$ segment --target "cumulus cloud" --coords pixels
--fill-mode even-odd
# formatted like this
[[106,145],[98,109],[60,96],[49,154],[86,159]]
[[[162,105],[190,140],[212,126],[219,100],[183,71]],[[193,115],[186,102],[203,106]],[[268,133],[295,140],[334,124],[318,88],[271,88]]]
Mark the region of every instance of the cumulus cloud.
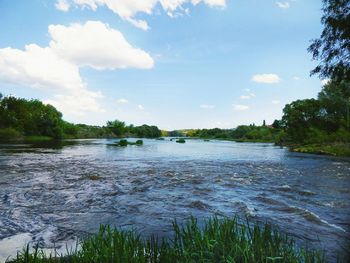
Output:
[[[169,16],[174,17],[178,15],[183,13],[188,14],[189,10],[183,7],[183,4],[190,3],[194,6],[202,2],[210,7],[226,7],[226,0],[144,0],[140,1],[130,0],[71,0],[69,1],[75,5],[83,8],[87,7],[94,11],[100,6],[105,6],[124,20],[129,22],[135,26],[144,30],[148,30],[149,28],[148,23],[144,20],[136,19],[135,17],[138,13],[142,13],[146,14],[151,15],[154,9],[158,3]],[[56,8],[63,11],[67,11],[69,8],[69,3],[65,9],[67,10],[62,9],[60,3],[68,0],[58,0],[56,4]],[[174,13],[177,10],[179,10],[175,16]]]
[[252,96],[246,95],[242,95],[241,94],[240,99],[245,100],[252,98],[250,97]]
[[50,43],[50,48],[61,57],[71,62],[80,66],[89,66],[96,69],[117,69],[131,67],[148,69],[153,67],[154,62],[149,54],[142,50],[131,46],[120,32],[99,21],[87,21],[84,25],[78,24],[73,24],[67,27],[62,25],[49,25],[49,33],[52,39]]
[[77,66],[61,58],[54,52],[49,47],[43,48],[35,44],[25,45],[24,50],[20,50],[11,48],[6,48],[0,49],[0,79],[12,83],[31,86],[37,88],[56,90],[63,90],[67,91],[85,88]]
[[214,109],[215,107],[215,105],[210,105],[204,104],[199,106],[201,107],[199,108],[206,109]]
[[245,105],[233,104],[235,105],[232,105],[234,110],[237,111],[245,111],[249,109],[249,106]]
[[280,100],[272,100],[272,104],[276,104],[274,105],[280,104]]
[[270,84],[272,84],[279,83],[281,79],[280,78],[277,74],[257,74],[252,77],[252,81],[259,83]]
[[98,104],[97,99],[103,98],[102,92],[93,92],[86,89],[78,90],[65,94],[60,94],[56,95],[51,99],[44,100],[44,103],[52,105],[57,108],[64,113],[77,117],[84,116],[86,112],[98,112],[102,113],[106,111]]
[[144,109],[143,105],[140,104],[136,107],[140,110],[143,111],[145,108]]
[[115,69],[128,67],[145,68],[151,68],[153,65],[153,60],[146,52],[132,47],[119,32],[100,22],[90,21],[82,25],[75,24],[70,26],[54,25],[49,25],[49,33],[52,39],[48,47],[41,47],[35,44],[26,45],[24,50],[16,49],[8,47],[0,49],[0,80],[14,84],[27,86],[52,92],[54,97],[44,101],[56,107],[66,115],[71,116],[80,116],[87,112],[104,112],[97,100],[104,96],[100,92],[90,91],[81,76],[79,72],[80,67],[87,66],[97,69]]
[[285,1],[287,2],[281,2],[277,1],[276,4],[279,8],[283,9],[287,9],[291,7],[290,6],[289,2]]
[[127,99],[121,98],[122,99],[118,99],[117,102],[119,104],[127,104],[129,101]]
[[55,5],[56,8],[61,11],[66,12],[69,10],[70,6],[70,4],[66,1],[68,0],[58,0]]
[[298,76],[293,76],[293,80],[297,80],[296,81],[300,80],[300,77]]

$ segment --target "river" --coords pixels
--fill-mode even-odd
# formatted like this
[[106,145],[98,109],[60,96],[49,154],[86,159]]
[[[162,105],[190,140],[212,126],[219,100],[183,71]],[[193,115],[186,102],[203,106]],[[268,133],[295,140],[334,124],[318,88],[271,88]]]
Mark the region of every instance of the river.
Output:
[[344,258],[349,257],[350,205],[350,159],[294,153],[271,144],[257,143],[240,143],[220,141],[187,140],[184,145],[168,140],[144,140],[144,146],[117,147],[110,145],[117,140],[73,140],[51,145],[9,144],[0,144],[0,262],[30,241],[48,249],[56,247],[63,249],[67,244],[74,244],[76,239],[97,231],[100,224],[111,224],[124,229],[136,229],[144,236],[155,233],[161,236],[169,236],[172,220],[176,218],[180,222],[193,215],[201,219],[215,214],[221,216],[248,216],[257,221],[273,223],[296,239],[297,243],[326,250],[328,261],[334,261],[337,254]]

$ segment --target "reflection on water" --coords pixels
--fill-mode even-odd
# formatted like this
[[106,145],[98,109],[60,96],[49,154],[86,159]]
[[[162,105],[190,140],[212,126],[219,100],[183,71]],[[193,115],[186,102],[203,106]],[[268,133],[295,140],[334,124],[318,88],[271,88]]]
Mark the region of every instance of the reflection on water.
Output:
[[168,141],[144,140],[144,146],[112,147],[113,140],[72,140],[52,144],[16,145],[0,144],[0,245],[0,259],[10,251],[9,245],[12,237],[24,236],[46,248],[62,245],[86,234],[96,232],[100,224],[112,224],[122,228],[136,228],[144,235],[155,233],[166,237],[171,229],[171,221],[175,218],[181,221],[192,215],[201,218],[215,214],[224,216],[247,215],[259,221],[266,221],[276,224],[283,230],[293,235],[299,243],[306,243],[310,246],[325,248],[330,259],[334,260],[335,252],[344,256],[348,253],[350,224],[350,160],[329,157],[292,153],[271,144],[256,144],[215,141],[206,142],[189,139],[184,145]]

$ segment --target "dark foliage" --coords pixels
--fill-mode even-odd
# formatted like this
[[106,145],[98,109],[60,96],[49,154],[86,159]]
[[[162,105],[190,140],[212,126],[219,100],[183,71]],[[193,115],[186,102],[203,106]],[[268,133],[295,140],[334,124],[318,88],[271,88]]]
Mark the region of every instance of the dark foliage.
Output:
[[135,137],[157,138],[161,136],[161,131],[155,126],[144,125],[136,127],[132,125],[126,126],[125,122],[119,121],[108,121],[106,127],[95,126],[82,124],[75,124],[64,121],[60,112],[51,105],[46,105],[38,100],[28,100],[11,96],[3,98],[0,93],[0,139],[6,140],[11,139],[17,139],[30,136],[35,136],[39,139],[42,137],[47,137],[55,139],[68,138],[99,138],[122,137],[130,136]]
[[0,99],[0,129],[6,129],[10,128],[16,130],[20,135],[29,136],[35,135],[40,136],[47,136],[58,139],[63,136],[63,127],[64,123],[62,119],[62,114],[53,107],[54,106],[44,104],[38,100],[26,100],[10,96]]
[[314,69],[312,70],[311,74],[317,74],[322,78],[329,78],[335,81],[345,80],[350,81],[350,0],[323,0],[324,5],[323,10],[324,14],[321,21],[324,27],[322,32],[320,38],[314,40],[308,49],[309,52],[311,52],[314,59],[319,61],[319,65]]
[[311,143],[334,142],[349,142],[350,132],[350,83],[345,81],[331,81],[324,86],[317,99],[312,99],[298,100],[286,105],[283,111],[284,114],[281,123],[286,132],[286,139],[294,143]]

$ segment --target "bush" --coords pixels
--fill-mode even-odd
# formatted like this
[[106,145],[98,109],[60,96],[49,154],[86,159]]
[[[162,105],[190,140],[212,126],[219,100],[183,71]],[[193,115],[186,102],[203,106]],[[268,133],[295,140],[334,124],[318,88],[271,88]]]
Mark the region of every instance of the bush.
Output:
[[326,131],[322,130],[312,127],[309,130],[309,134],[308,132],[307,137],[304,141],[305,144],[321,143],[328,142],[330,138],[328,133]]
[[134,143],[139,146],[142,145],[143,145],[143,140],[138,140]]
[[12,128],[2,128],[4,129],[0,129],[0,140],[5,140],[18,139],[22,137],[21,133],[16,130]]
[[178,143],[185,143],[186,142],[185,139],[181,138],[175,141]]
[[128,145],[128,141],[125,139],[121,139],[117,144],[118,146],[125,147]]

